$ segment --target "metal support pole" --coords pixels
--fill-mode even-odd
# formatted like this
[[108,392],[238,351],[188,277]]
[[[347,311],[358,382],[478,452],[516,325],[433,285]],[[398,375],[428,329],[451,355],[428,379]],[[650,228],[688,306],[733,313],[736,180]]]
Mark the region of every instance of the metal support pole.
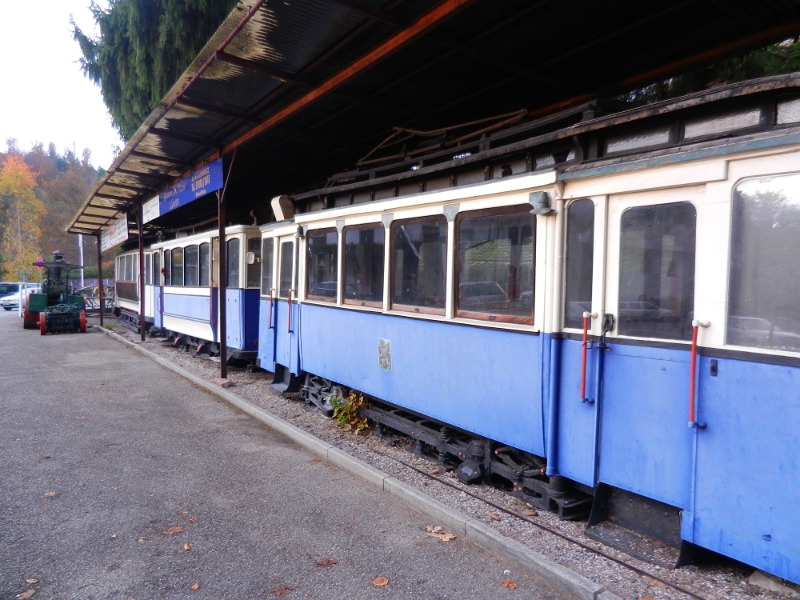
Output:
[[227,378],[227,343],[226,310],[227,266],[225,226],[226,224],[226,213],[224,201],[224,190],[219,190],[216,192],[218,201],[218,233],[219,237],[218,252],[218,263],[219,267],[218,282],[219,329],[220,364],[221,368],[220,375],[223,379]]
[[139,299],[139,320],[140,338],[143,343],[146,339],[145,322],[145,307],[144,254],[143,227],[143,204],[140,200],[137,215],[139,250],[139,275],[138,279]]
[[97,250],[98,283],[98,289],[100,312],[100,326],[104,327],[104,293],[103,284],[102,261],[101,238],[100,234],[96,234]]

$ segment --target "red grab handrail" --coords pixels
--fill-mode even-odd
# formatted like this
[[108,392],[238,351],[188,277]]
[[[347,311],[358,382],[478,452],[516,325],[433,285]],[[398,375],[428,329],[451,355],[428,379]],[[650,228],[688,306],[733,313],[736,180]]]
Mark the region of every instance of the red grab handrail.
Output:
[[291,333],[292,329],[291,328],[292,306],[292,290],[288,290],[288,301],[287,303],[288,309],[287,332]]
[[588,336],[589,321],[591,314],[587,312],[583,312],[583,327],[582,350],[581,381],[580,396],[582,402],[586,400],[586,380],[587,358]]
[[273,305],[273,290],[274,289],[270,288],[269,295],[269,323],[268,328],[271,329],[272,327]]
[[691,427],[705,428],[705,424],[699,423],[696,419],[695,390],[696,386],[696,362],[699,327],[708,327],[711,323],[694,320],[692,323],[692,341],[690,355],[689,410],[688,426]]

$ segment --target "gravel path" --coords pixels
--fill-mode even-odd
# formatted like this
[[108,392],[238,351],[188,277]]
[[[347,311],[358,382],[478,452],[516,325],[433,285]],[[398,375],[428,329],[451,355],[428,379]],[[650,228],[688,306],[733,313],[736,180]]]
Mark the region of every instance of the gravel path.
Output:
[[[739,599],[780,599],[788,597],[750,585],[747,580],[754,569],[743,566],[706,565],[667,569],[638,560],[583,536],[585,522],[560,521],[555,514],[539,510],[535,516],[526,517],[531,523],[501,512],[499,522],[488,516],[498,512],[496,508],[462,490],[520,514],[532,511],[529,505],[499,490],[483,485],[466,486],[431,462],[416,456],[401,444],[393,446],[369,433],[358,435],[344,432],[314,407],[306,405],[298,394],[280,395],[271,389],[272,374],[265,371],[250,373],[245,370],[229,367],[228,378],[233,384],[230,389],[241,397],[365,462],[422,491],[431,497],[481,522],[545,555],[552,560],[600,584],[625,599],[675,599],[691,597],[648,577],[540,528],[538,524],[629,564],[708,600]],[[209,381],[219,376],[219,362],[193,357],[156,337],[140,342],[139,336],[123,327],[114,327],[115,332]],[[401,463],[412,466],[433,476],[434,480]]]

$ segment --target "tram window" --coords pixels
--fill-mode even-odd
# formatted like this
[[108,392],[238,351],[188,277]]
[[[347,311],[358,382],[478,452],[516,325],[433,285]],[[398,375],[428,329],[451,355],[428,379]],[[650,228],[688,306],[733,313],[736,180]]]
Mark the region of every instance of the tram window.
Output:
[[152,254],[145,254],[145,285],[152,285]]
[[246,288],[258,288],[259,284],[261,264],[261,238],[251,238],[247,240],[248,246],[248,252],[252,252],[254,256],[254,260],[252,264],[247,264],[246,269],[247,277]]
[[185,286],[197,286],[199,281],[199,275],[198,271],[199,267],[199,249],[197,245],[191,245],[184,248],[185,270],[184,278],[185,278]]
[[207,242],[199,245],[199,285],[203,287],[208,287],[210,284],[210,244]]
[[430,218],[397,221],[392,224],[392,306],[397,309],[443,314],[445,305],[447,230],[446,220],[442,215]]
[[172,286],[184,286],[184,248],[174,248],[172,251]]
[[338,235],[336,229],[324,229],[326,230],[309,231],[306,236],[307,258],[306,268],[307,272],[307,298],[316,300],[332,302],[336,302],[337,296],[338,268]]
[[739,183],[734,190],[733,203],[729,301],[727,329],[727,344],[800,352],[800,309],[797,302],[800,278],[800,174],[789,175],[745,180]]
[[290,291],[294,289],[293,282],[294,243],[292,240],[281,243],[280,250],[279,294],[280,298],[287,298]]
[[530,213],[530,205],[500,209],[460,213],[456,223],[458,238],[456,316],[487,319],[529,324],[533,322],[534,218]]
[[583,324],[582,316],[584,312],[591,312],[593,268],[594,230],[594,203],[591,199],[572,201],[567,210],[564,309],[564,328],[581,328]]
[[164,250],[164,263],[163,267],[164,271],[164,286],[172,286],[171,267],[171,258],[172,250]]
[[125,281],[130,282],[134,282],[133,275],[133,255],[129,254],[125,256]]
[[273,266],[274,246],[274,238],[264,238],[262,241],[262,269],[261,290],[261,294],[265,296],[269,296],[272,285]]
[[696,210],[690,202],[668,204],[630,208],[623,212],[621,222],[618,323],[618,334],[654,338],[691,340],[691,323],[693,316],[695,261]]
[[232,288],[239,288],[239,276],[240,266],[239,255],[240,243],[238,238],[234,238],[227,241],[227,287]]
[[153,285],[157,286],[161,286],[161,276],[160,253],[156,252],[152,254],[153,266]]
[[366,226],[349,227],[344,229],[344,302],[376,307],[382,307],[383,301],[385,249],[385,228],[379,224]]
[[760,109],[756,108],[742,111],[735,111],[720,115],[716,115],[709,117],[703,117],[687,121],[684,127],[684,139],[689,139],[701,137],[709,135],[716,135],[735,130],[759,126],[761,115]]
[[670,126],[658,128],[646,131],[612,137],[606,141],[606,153],[609,154],[618,152],[631,151],[639,149],[668,143],[670,139]]

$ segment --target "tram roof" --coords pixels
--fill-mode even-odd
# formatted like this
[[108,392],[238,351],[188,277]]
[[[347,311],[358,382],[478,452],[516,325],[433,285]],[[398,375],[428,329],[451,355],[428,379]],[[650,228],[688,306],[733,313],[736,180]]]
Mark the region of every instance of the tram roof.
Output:
[[[68,228],[69,232],[94,234],[194,169],[222,156],[230,177],[226,197],[230,222],[251,223],[250,210],[263,223],[270,218],[269,198],[282,193],[322,187],[329,174],[349,169],[397,126],[428,130],[524,109],[530,117],[581,104],[592,98],[620,92],[790,37],[800,32],[800,1],[690,0],[654,4],[631,0],[557,2],[552,0],[242,0],[147,119],[96,185]],[[216,217],[216,199],[208,197],[159,218],[157,224],[168,229]]]

